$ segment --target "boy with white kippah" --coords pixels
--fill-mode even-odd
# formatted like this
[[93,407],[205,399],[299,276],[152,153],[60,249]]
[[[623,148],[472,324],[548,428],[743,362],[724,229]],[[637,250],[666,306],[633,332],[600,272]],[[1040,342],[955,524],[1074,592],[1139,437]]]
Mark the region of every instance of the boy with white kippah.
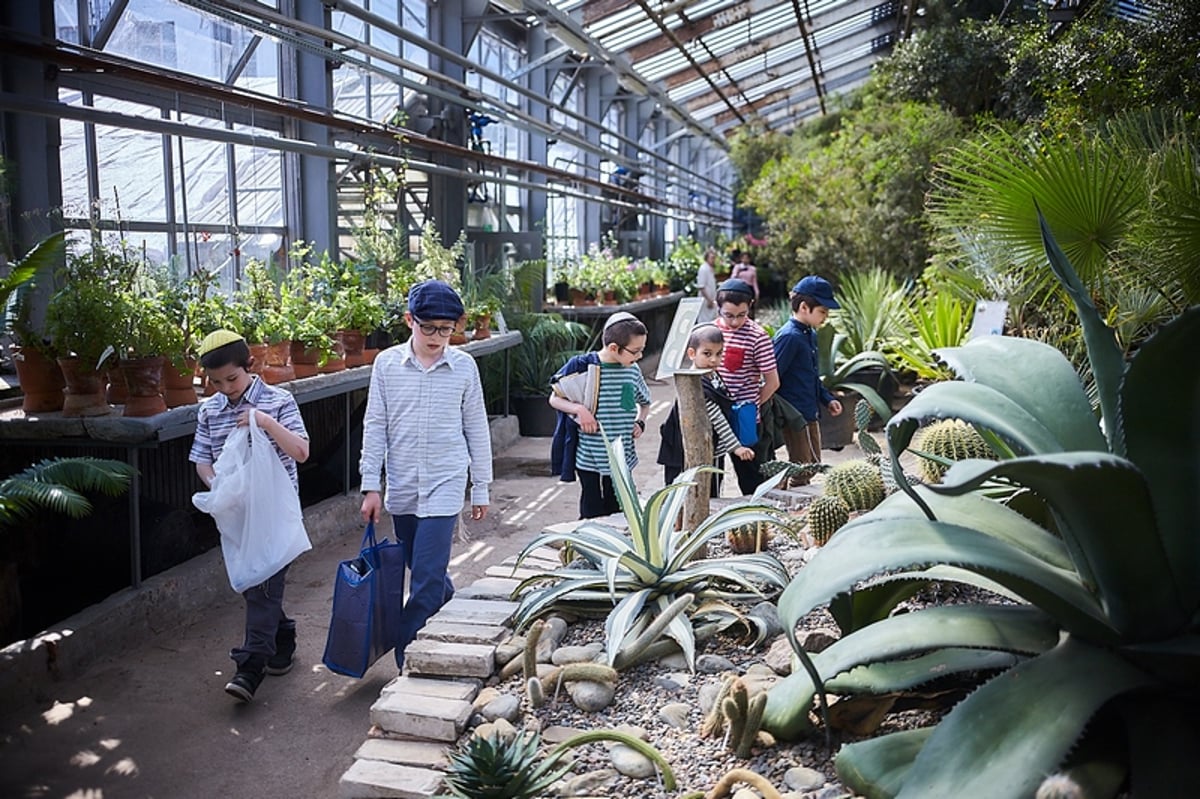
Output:
[[[205,337],[199,348],[200,364],[217,394],[204,400],[198,410],[195,436],[189,457],[203,483],[210,488],[215,474],[214,466],[230,434],[237,427],[248,426],[252,412],[257,424],[272,440],[276,452],[298,492],[297,464],[306,461],[309,455],[309,440],[297,403],[290,392],[268,385],[249,371],[254,362],[245,339],[231,330],[217,330]],[[225,687],[226,692],[243,703],[251,700],[266,674],[283,675],[292,669],[296,644],[295,622],[285,614],[282,601],[287,569],[286,565],[265,582],[243,592],[246,607],[245,638],[242,646],[231,650],[230,655],[237,665],[237,672]]]

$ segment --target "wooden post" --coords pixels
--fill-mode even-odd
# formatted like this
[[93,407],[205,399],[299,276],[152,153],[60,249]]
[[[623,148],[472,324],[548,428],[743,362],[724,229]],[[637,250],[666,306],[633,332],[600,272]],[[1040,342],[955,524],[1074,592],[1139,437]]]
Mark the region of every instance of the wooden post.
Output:
[[[701,378],[708,370],[682,369],[674,372],[674,377],[678,400],[680,424],[684,453],[684,469],[713,464],[713,441],[712,426],[707,414]],[[714,476],[708,472],[697,476],[697,484],[689,490],[683,516],[684,529],[692,530],[710,515],[710,485]]]

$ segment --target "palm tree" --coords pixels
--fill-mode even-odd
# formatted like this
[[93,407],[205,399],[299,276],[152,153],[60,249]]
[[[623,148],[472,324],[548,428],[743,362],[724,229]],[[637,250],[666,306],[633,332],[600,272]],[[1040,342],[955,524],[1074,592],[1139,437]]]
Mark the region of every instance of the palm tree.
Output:
[[135,470],[128,464],[117,460],[80,457],[50,459],[44,460],[0,481],[0,529],[11,526],[40,508],[67,514],[75,519],[91,513],[92,505],[83,492],[96,491],[108,496],[116,496],[127,490]]

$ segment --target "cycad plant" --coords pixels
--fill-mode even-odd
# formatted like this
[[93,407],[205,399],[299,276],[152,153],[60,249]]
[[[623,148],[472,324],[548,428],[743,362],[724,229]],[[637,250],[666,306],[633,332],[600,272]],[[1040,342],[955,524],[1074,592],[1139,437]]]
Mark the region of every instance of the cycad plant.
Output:
[[[1100,427],[1074,370],[1059,352],[1035,341],[993,336],[940,352],[962,380],[931,385],[888,424],[893,470],[923,419],[957,417],[977,427],[1004,461],[965,460],[949,468],[942,485],[905,489],[841,530],[800,573],[779,599],[780,616],[805,667],[771,690],[763,726],[787,738],[807,730],[815,695],[826,708],[825,694],[875,694],[905,690],[953,674],[980,685],[934,727],[900,732],[843,747],[836,762],[845,783],[867,798],[972,796],[977,799],[1031,797],[1044,777],[1060,769],[1092,788],[1091,797],[1113,797],[1127,784],[1133,797],[1179,796],[1195,782],[1193,760],[1200,747],[1200,467],[1200,362],[1193,351],[1200,336],[1200,306],[1189,309],[1149,338],[1127,365],[1075,272],[1042,223],[1043,237],[1053,271],[1077,307],[1100,397],[1104,423]],[[872,620],[817,655],[806,654],[795,639],[795,625],[807,612],[848,594],[850,606]],[[987,589],[1004,601],[942,606],[886,617],[908,592],[898,587],[934,580],[957,582]]]
[[736,528],[760,521],[783,525],[786,521],[778,510],[762,502],[763,495],[779,483],[785,472],[763,483],[748,501],[727,506],[692,529],[677,529],[687,492],[700,470],[713,471],[712,467],[689,468],[672,483],[654,492],[644,504],[639,498],[625,455],[621,437],[607,444],[612,479],[628,528],[628,532],[588,519],[570,532],[546,532],[534,538],[521,553],[518,564],[532,551],[544,545],[566,544],[585,565],[564,568],[525,580],[516,590],[521,602],[514,618],[519,629],[540,616],[559,609],[606,618],[605,628],[607,663],[622,667],[655,638],[657,629],[677,643],[691,667],[695,657],[695,632],[686,612],[690,603],[678,600],[694,597],[701,601],[760,600],[774,596],[788,581],[786,569],[774,555],[765,552],[713,559],[700,557],[708,541]]
[[0,481],[0,529],[13,524],[42,507],[78,519],[90,513],[92,505],[83,492],[94,491],[114,497],[126,490],[135,470],[123,461],[92,458],[58,458],[44,460]]

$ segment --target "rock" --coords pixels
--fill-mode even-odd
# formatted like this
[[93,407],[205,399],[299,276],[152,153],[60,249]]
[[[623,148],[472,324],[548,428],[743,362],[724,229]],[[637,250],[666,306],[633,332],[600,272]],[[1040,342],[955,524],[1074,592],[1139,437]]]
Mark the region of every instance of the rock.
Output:
[[658,675],[654,677],[654,684],[670,692],[676,693],[687,687],[690,682],[690,677],[687,673],[674,672],[663,675]]
[[580,662],[584,663],[594,661],[603,651],[603,645],[599,643],[594,643],[582,646],[564,646],[557,649],[552,653],[550,662],[559,666]]
[[494,657],[498,669],[501,668],[509,662],[520,655],[524,651],[525,641],[525,636],[513,636],[509,640],[497,645]]
[[653,776],[656,771],[653,761],[635,750],[623,744],[616,744],[608,753],[615,769],[623,775],[636,778],[645,778]]
[[510,722],[503,718],[499,718],[494,721],[483,724],[477,727],[474,732],[475,736],[484,738],[489,737],[494,734],[499,735],[500,739],[507,742],[510,742],[515,739],[517,731]]
[[605,768],[588,772],[561,780],[553,786],[552,791],[555,796],[562,797],[576,797],[590,795],[617,777],[618,773],[615,769]]
[[769,690],[778,680],[778,676],[772,668],[762,663],[755,663],[748,668],[742,678],[751,697],[759,692]]
[[846,789],[832,786],[820,790],[810,795],[811,799],[847,799],[851,794]]
[[553,725],[545,728],[542,732],[542,739],[544,743],[557,745],[587,730],[580,728],[576,728],[558,725]]
[[671,703],[660,709],[659,716],[669,725],[674,728],[683,730],[689,727],[688,719],[691,711],[691,706],[685,703]]
[[503,694],[495,687],[484,687],[475,698],[473,702],[473,707],[478,710],[482,708]]
[[792,659],[795,653],[786,637],[780,636],[771,645],[763,657],[763,662],[777,674],[781,676],[788,676],[792,671]]
[[721,683],[718,681],[710,681],[701,686],[698,693],[698,703],[702,714],[706,716],[711,712],[721,688]]
[[825,776],[817,770],[805,767],[791,767],[784,774],[784,783],[789,789],[801,792],[815,790],[823,787],[826,782]]
[[686,670],[690,668],[690,665],[682,652],[675,651],[657,660],[657,663],[661,668],[672,670]]
[[481,710],[482,716],[490,722],[499,719],[504,719],[510,722],[516,722],[521,714],[521,698],[511,694],[502,694],[485,705]]
[[570,682],[566,684],[567,691],[576,707],[587,712],[595,712],[603,709],[613,702],[615,695],[615,686],[609,683],[605,683],[583,680]]
[[719,655],[707,654],[703,654],[698,657],[696,661],[696,669],[698,673],[713,674],[718,674],[727,671],[735,671],[737,666],[729,659]]
[[554,651],[560,646],[561,642],[567,631],[567,622],[557,616],[550,616],[546,621],[545,626],[537,642],[536,659],[537,663],[550,663]]
[[750,788],[744,787],[739,789],[732,795],[732,799],[762,799],[760,795],[754,790]]
[[762,631],[761,640],[767,640],[783,633],[784,629],[778,613],[777,606],[773,603],[766,601],[756,604],[747,615],[758,620]]
[[826,630],[809,630],[800,636],[799,640],[805,652],[815,654],[823,651],[838,640],[837,636]]

